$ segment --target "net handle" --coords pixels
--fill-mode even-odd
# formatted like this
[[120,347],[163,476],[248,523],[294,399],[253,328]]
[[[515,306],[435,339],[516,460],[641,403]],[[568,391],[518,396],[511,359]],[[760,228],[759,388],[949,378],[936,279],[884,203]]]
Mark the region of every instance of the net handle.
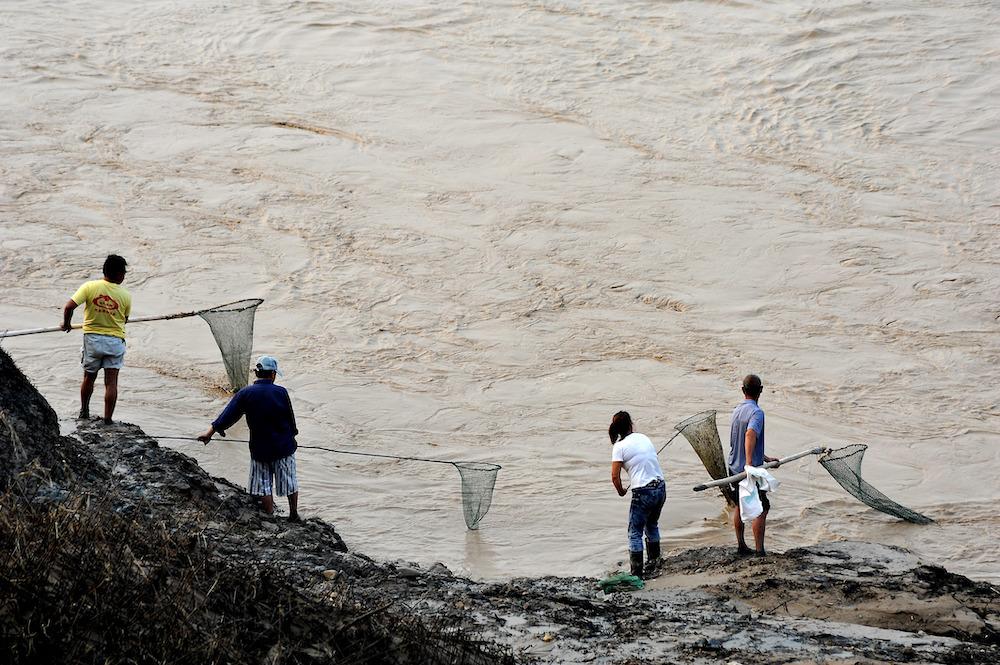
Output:
[[[765,463],[761,468],[773,468],[786,463],[799,459],[808,455],[820,455],[829,452],[830,448],[820,447],[800,452],[779,460]],[[731,476],[695,486],[692,491],[698,492],[715,487],[719,487],[739,482],[746,478],[747,475],[745,471]]]
[[298,448],[320,450],[332,453],[394,459],[399,460],[446,464],[452,465],[457,467],[464,464],[492,464],[498,471],[501,466],[490,463],[459,461],[454,462],[450,461],[425,458],[400,456],[385,454],[368,453],[356,451],[348,451],[335,449],[319,446],[311,446],[299,445]]
[[[410,461],[415,461],[453,465],[457,467],[464,464],[488,464],[497,468],[493,469],[499,471],[502,467],[493,463],[486,462],[450,461],[425,458],[400,456],[334,449],[321,446],[314,446],[298,445],[297,448],[302,449],[312,449],[341,454],[383,458]],[[199,439],[194,437],[174,436],[150,436],[150,438],[161,440],[174,440],[195,441]],[[249,440],[243,439],[233,439],[225,437],[219,437],[226,441],[237,443],[249,443]]]
[[683,432],[681,430],[677,430],[663,446],[661,446],[657,452],[657,456],[658,455],[663,452],[664,449],[675,439]]
[[[126,323],[134,323],[176,319],[196,316],[200,314],[217,310],[242,301],[233,301],[233,302],[196,311],[184,312],[162,315],[154,315],[131,318]],[[8,330],[0,331],[0,339],[11,337],[45,333],[62,331],[62,326],[54,326],[50,327],[46,327],[16,330]],[[79,329],[83,327],[83,324],[73,324],[70,329]]]

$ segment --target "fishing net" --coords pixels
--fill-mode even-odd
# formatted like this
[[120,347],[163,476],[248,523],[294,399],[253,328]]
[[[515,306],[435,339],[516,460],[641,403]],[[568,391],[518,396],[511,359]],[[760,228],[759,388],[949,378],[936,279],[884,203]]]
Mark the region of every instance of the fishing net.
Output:
[[[459,472],[462,484],[462,502],[465,521],[469,530],[475,530],[490,509],[497,475],[502,467],[496,464],[481,462],[454,462],[425,458],[341,450],[320,446],[301,445],[297,448],[319,450],[332,453],[370,457],[453,465]],[[159,438],[176,438],[164,436]]]
[[[712,478],[717,480],[729,476],[728,466],[724,458],[721,442],[716,423],[716,410],[709,410],[690,417],[675,425],[674,429],[683,434],[693,448]],[[730,486],[720,488],[729,505],[736,505],[736,494]]]
[[493,492],[498,471],[502,468],[498,465],[489,463],[463,462],[454,463],[460,474],[462,485],[462,499],[464,516],[467,527],[471,530],[478,529],[479,523],[487,513],[492,503]]
[[220,350],[232,389],[236,391],[246,386],[248,382],[253,339],[254,320],[256,308],[262,303],[263,299],[248,299],[230,303],[198,312],[199,316],[207,322]]
[[861,465],[867,446],[863,444],[855,444],[829,451],[820,458],[819,462],[845,490],[867,505],[876,510],[916,524],[927,524],[933,522],[931,518],[896,503],[864,480],[861,476]]

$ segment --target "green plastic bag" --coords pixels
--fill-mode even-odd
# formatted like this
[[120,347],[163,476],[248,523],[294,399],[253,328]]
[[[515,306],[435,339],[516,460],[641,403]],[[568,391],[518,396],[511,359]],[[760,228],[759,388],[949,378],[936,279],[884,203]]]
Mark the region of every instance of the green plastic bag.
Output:
[[614,591],[629,591],[644,588],[644,583],[642,579],[629,573],[620,572],[598,581],[598,586],[606,593],[611,593]]

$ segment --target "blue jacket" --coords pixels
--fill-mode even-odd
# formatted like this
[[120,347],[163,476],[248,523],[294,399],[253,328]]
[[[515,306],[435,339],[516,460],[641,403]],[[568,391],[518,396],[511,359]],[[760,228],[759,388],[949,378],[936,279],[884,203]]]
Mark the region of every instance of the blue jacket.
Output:
[[223,433],[245,415],[250,433],[249,446],[251,457],[255,460],[266,463],[275,461],[293,454],[297,447],[295,437],[298,433],[291,403],[287,390],[281,386],[275,385],[272,379],[258,379],[252,384],[238,391],[212,425],[217,432]]

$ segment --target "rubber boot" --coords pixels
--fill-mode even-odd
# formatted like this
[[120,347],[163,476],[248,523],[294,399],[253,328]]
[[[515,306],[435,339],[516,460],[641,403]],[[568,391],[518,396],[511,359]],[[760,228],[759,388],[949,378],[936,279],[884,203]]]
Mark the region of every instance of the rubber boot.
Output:
[[645,571],[646,575],[651,575],[657,572],[661,563],[660,556],[660,542],[656,542],[646,541],[647,561]]
[[642,578],[643,574],[643,552],[641,551],[629,551],[630,563],[630,571],[632,575]]

